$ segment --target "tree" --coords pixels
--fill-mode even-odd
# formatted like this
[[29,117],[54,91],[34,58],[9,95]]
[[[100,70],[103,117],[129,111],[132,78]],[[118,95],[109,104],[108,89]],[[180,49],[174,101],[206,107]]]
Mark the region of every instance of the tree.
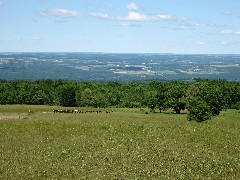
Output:
[[176,81],[177,82],[173,82],[169,84],[168,84],[166,92],[164,93],[165,95],[163,103],[163,107],[165,108],[169,108],[173,109],[176,113],[176,114],[180,114],[180,111],[185,109],[186,105],[186,100],[185,96],[186,92],[186,85],[183,83],[178,82]]
[[144,93],[145,89],[144,88],[144,84],[142,84],[138,82],[133,82],[129,84],[124,84],[122,87],[122,95],[120,105],[120,107],[127,107],[131,108],[136,107],[141,107],[144,97]]
[[61,106],[72,107],[76,106],[76,100],[75,96],[76,96],[75,90],[73,86],[66,84],[67,85],[62,85],[57,88],[56,91],[57,96],[56,98],[57,104]]
[[201,81],[196,83],[196,84],[198,88],[197,96],[199,100],[202,100],[206,102],[210,108],[212,115],[219,115],[221,110],[223,109],[225,103],[224,101],[224,97],[223,93],[224,89],[222,88],[221,87],[221,81],[211,81],[205,80],[207,81]]
[[0,102],[1,100],[0,104],[19,104],[18,99],[19,90],[16,82],[6,82],[2,84],[1,83],[0,95],[1,93],[0,98]]
[[154,86],[156,87],[157,91],[156,98],[157,104],[156,104],[161,114],[162,110],[163,111],[168,108],[166,105],[166,103],[168,99],[167,87],[167,83],[160,83],[157,85],[155,81]]
[[105,93],[99,91],[95,91],[93,94],[92,101],[93,99],[93,107],[97,108],[101,107],[105,107],[104,108],[108,106],[108,102]]
[[79,106],[86,107],[90,107],[94,105],[93,98],[93,93],[91,89],[89,88],[85,88],[83,92],[78,92],[77,95],[77,105]]
[[148,107],[150,108],[150,112],[154,112],[156,107],[157,107],[158,100],[157,102],[158,98],[157,100],[157,93],[154,91],[149,91],[145,96],[147,97],[145,97],[148,101]]
[[195,101],[190,103],[192,104],[190,105],[188,111],[189,109],[189,112],[187,118],[190,121],[195,121],[200,122],[211,119],[212,114],[210,108],[210,106],[204,101]]
[[225,82],[222,86],[224,99],[225,105],[225,107],[223,108],[240,109],[240,82]]
[[106,93],[107,99],[108,97],[108,102],[110,106],[117,106],[121,103],[123,95],[123,93],[122,89],[123,85],[118,82],[109,82],[106,87],[105,86],[107,92]]

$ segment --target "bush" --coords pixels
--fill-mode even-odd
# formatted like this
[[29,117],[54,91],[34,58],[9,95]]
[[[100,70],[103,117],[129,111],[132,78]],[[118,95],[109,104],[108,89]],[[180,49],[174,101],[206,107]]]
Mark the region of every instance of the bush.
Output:
[[212,114],[210,108],[205,101],[198,101],[200,102],[196,102],[190,106],[192,107],[189,108],[188,120],[191,121],[193,120],[194,121],[200,122],[211,119]]
[[235,104],[234,104],[229,108],[233,109],[240,110],[240,102],[239,102]]

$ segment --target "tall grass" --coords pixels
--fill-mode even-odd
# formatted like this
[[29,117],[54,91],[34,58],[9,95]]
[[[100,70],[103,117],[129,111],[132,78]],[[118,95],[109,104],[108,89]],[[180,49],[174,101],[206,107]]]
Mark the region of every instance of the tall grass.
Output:
[[[22,113],[25,118],[13,118],[0,120],[0,179],[240,179],[240,113],[233,110],[229,110],[221,113],[221,115],[202,123],[190,122],[186,120],[186,115],[164,114],[155,113],[145,114],[137,109],[115,109],[113,113],[87,114],[55,114],[50,111],[57,107],[37,106],[0,106],[0,114],[9,115],[18,113]],[[28,109],[31,109],[33,113],[28,113]]]

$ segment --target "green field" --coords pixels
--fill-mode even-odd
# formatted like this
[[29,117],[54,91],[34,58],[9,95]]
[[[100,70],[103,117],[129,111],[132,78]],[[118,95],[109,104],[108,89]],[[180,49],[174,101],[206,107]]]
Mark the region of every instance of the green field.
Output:
[[208,121],[201,123],[186,121],[186,114],[175,115],[177,114],[153,113],[145,114],[143,109],[113,109],[113,112],[107,114],[102,108],[102,113],[68,114],[53,113],[52,109],[62,109],[58,107],[44,106],[5,105],[0,107],[0,179],[205,179],[240,179],[240,113],[236,110],[229,110],[221,112],[221,114]]

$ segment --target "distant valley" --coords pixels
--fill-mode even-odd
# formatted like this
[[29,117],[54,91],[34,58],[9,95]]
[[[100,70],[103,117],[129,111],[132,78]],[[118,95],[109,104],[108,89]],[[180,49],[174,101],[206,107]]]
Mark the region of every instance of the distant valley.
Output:
[[189,55],[167,54],[125,54],[103,53],[0,53],[0,79],[7,80],[27,80],[50,79],[78,80],[85,81],[123,81],[146,80],[151,80],[155,79],[162,80],[191,80],[195,78],[220,79],[225,79],[231,81],[240,81],[240,55]]

